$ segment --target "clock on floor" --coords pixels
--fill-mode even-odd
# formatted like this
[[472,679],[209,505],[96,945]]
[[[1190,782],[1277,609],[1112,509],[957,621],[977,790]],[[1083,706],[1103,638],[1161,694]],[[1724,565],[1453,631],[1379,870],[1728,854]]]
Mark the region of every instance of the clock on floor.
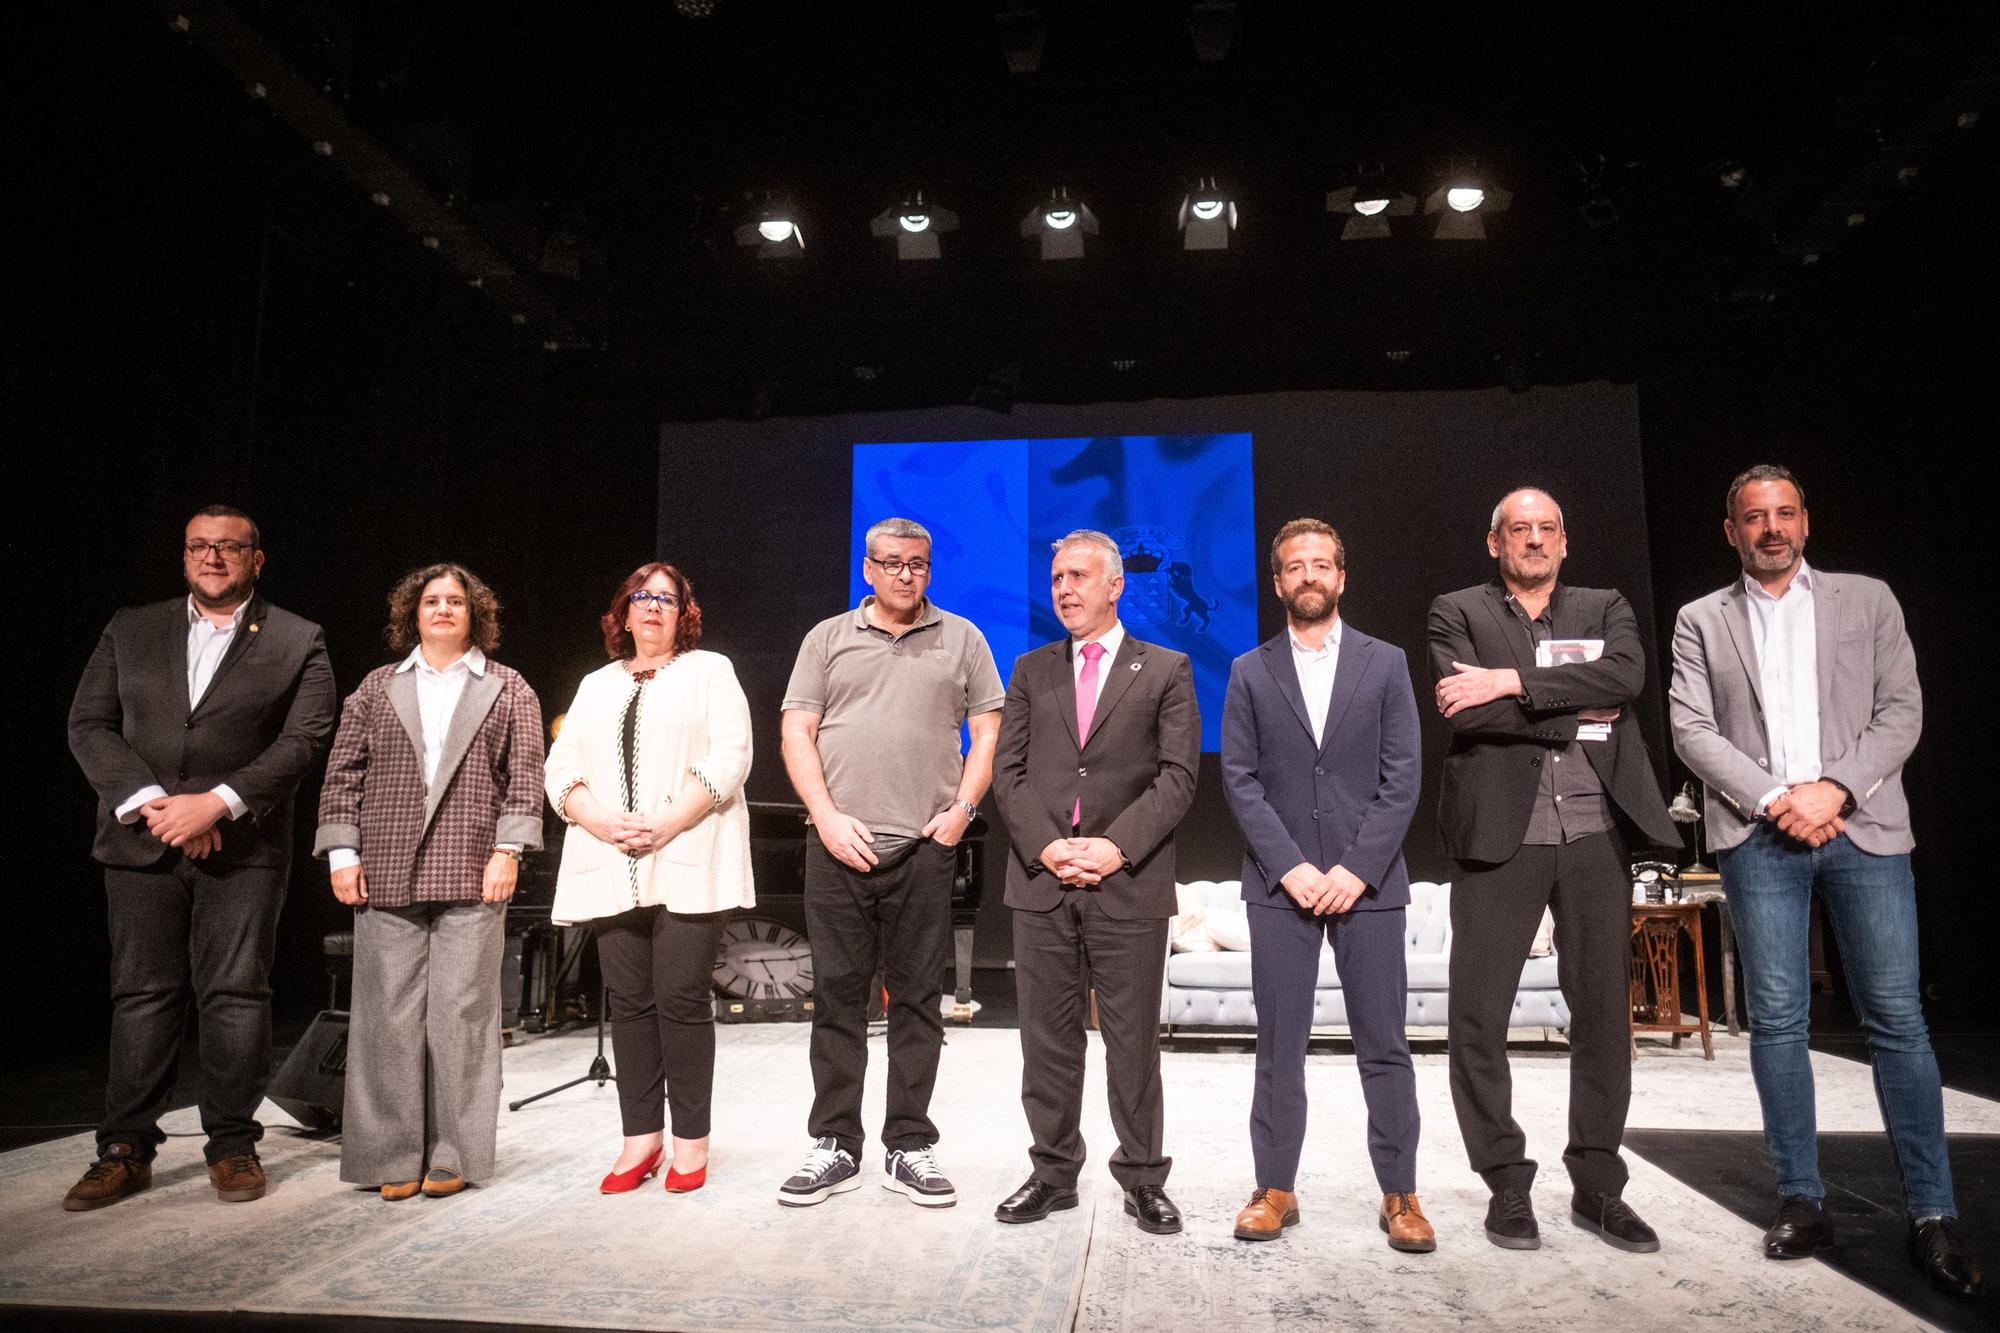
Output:
[[750,915],[737,917],[724,924],[713,974],[713,985],[722,995],[739,1000],[791,1001],[803,1005],[810,1000],[813,984],[813,964],[810,945],[805,936],[788,925],[767,917]]

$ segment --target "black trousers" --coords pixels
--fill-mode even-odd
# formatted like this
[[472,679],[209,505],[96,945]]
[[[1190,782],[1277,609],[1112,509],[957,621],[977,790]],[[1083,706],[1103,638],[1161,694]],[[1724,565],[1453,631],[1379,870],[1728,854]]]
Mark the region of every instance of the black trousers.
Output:
[[867,1061],[867,1012],[874,978],[879,969],[888,993],[888,1078],[882,1142],[890,1150],[916,1150],[934,1145],[939,1135],[928,1114],[943,1040],[942,985],[950,954],[950,899],[956,848],[921,839],[862,874],[839,862],[814,838],[806,846],[805,905],[814,973],[810,1059],[815,1091],[808,1129],[814,1139],[830,1136],[857,1159],[866,1140],[860,1112]]
[[1560,846],[1523,846],[1511,860],[1495,865],[1461,862],[1449,899],[1453,941],[1449,965],[1450,1084],[1456,1113],[1471,1164],[1492,1190],[1529,1188],[1538,1164],[1525,1156],[1525,1135],[1511,1114],[1511,1076],[1506,1049],[1508,1022],[1523,967],[1545,905],[1554,913],[1559,984],[1571,1013],[1568,1143],[1562,1158],[1576,1189],[1617,1195],[1629,1174],[1619,1152],[1631,1093],[1629,1038],[1630,878],[1618,836],[1605,832]]
[[256,1113],[272,1074],[269,979],[289,866],[215,867],[176,854],[155,869],[105,868],[111,956],[112,1019],[105,1115],[97,1134],[100,1152],[111,1143],[128,1143],[142,1160],[151,1160],[165,1137],[157,1124],[172,1097],[189,1009],[196,1013],[201,1079],[198,1102],[208,1162],[251,1151],[263,1132]]
[[1066,1188],[1075,1188],[1086,1154],[1080,1127],[1091,988],[1096,992],[1099,1030],[1105,1049],[1109,1113],[1119,1144],[1109,1161],[1110,1172],[1122,1187],[1164,1183],[1173,1162],[1164,1152],[1164,1118],[1160,1063],[1160,1013],[1169,924],[1165,919],[1118,920],[1103,913],[1100,894],[1087,890],[1067,891],[1058,906],[1048,912],[1013,911],[1015,965],[1023,1059],[1022,1100],[1032,1137],[1032,1177]]
[[710,1133],[715,1041],[711,982],[725,913],[676,914],[659,907],[642,907],[596,922],[598,958],[605,985],[624,1135],[634,1137],[662,1131],[669,1108],[674,1137],[699,1140]]

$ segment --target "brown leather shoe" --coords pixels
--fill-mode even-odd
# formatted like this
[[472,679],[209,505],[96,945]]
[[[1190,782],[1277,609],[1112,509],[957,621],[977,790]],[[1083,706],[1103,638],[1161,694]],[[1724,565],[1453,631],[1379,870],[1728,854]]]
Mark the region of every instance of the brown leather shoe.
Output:
[[429,1197],[443,1197],[455,1194],[465,1189],[468,1183],[458,1173],[443,1169],[431,1169],[425,1176],[421,1184],[422,1192]]
[[399,1201],[411,1198],[420,1193],[423,1184],[422,1179],[403,1182],[384,1183],[378,1187],[380,1196],[384,1201]]
[[137,1160],[134,1148],[129,1144],[114,1142],[106,1146],[98,1159],[68,1191],[63,1201],[63,1209],[70,1211],[87,1211],[109,1206],[128,1196],[149,1188],[152,1182],[152,1168],[150,1163]]
[[231,1156],[210,1164],[208,1168],[209,1176],[220,1200],[226,1202],[241,1202],[257,1200],[265,1194],[266,1176],[254,1151]]
[[1381,1229],[1387,1234],[1390,1248],[1403,1252],[1428,1253],[1436,1249],[1435,1232],[1422,1211],[1415,1193],[1389,1193],[1384,1195],[1378,1218]]
[[1249,1241],[1267,1241],[1279,1239],[1286,1227],[1296,1225],[1300,1219],[1295,1192],[1260,1187],[1254,1191],[1249,1202],[1236,1216],[1234,1234],[1237,1239]]

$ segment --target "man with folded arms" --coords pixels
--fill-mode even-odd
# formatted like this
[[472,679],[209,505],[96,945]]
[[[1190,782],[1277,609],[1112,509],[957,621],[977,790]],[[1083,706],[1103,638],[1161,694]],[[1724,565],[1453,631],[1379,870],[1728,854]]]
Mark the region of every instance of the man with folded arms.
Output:
[[1247,845],[1241,877],[1252,942],[1251,965],[1258,1034],[1250,1131],[1258,1186],[1234,1225],[1238,1240],[1274,1240],[1299,1219],[1295,1180],[1306,1130],[1306,1059],[1323,945],[1333,949],[1368,1115],[1367,1142],[1382,1197],[1377,1219],[1392,1249],[1421,1253],[1435,1250],[1435,1235],[1415,1196],[1420,1120],[1406,1030],[1405,910],[1411,893],[1401,846],[1419,795],[1421,764],[1417,709],[1404,652],[1347,626],[1337,611],[1346,580],[1344,544],[1335,529],[1317,519],[1296,519],[1281,527],[1271,547],[1274,590],[1287,611],[1287,630],[1232,664],[1222,731],[1222,767],[1227,795]]
[[1538,1249],[1541,1237],[1529,1193],[1537,1169],[1512,1109],[1506,1034],[1521,973],[1545,907],[1555,916],[1559,985],[1571,1015],[1569,1131],[1563,1158],[1572,1182],[1571,1220],[1623,1251],[1655,1252],[1659,1238],[1621,1197],[1629,1173],[1619,1153],[1630,1097],[1630,881],[1626,850],[1635,843],[1679,845],[1641,735],[1627,708],[1645,687],[1644,650],[1632,608],[1617,590],[1576,587],[1557,582],[1568,544],[1561,510],[1547,492],[1527,487],[1505,495],[1492,512],[1486,543],[1499,577],[1435,599],[1430,612],[1429,637],[1438,706],[1453,732],[1442,775],[1439,821],[1444,850],[1459,863],[1450,898],[1450,1090],[1470,1161],[1492,1192],[1485,1224],[1488,1240],[1505,1249]]
[[1803,559],[1809,521],[1801,487],[1788,469],[1762,464],[1739,474],[1727,492],[1724,534],[1739,558],[1743,577],[1682,609],[1675,628],[1671,719],[1677,753],[1706,786],[1708,837],[1718,860],[1745,975],[1752,1064],[1781,1203],[1764,1245],[1771,1259],[1803,1259],[1833,1243],[1817,1159],[1813,1077],[1808,1050],[1810,900],[1817,893],[1837,939],[1851,1000],[1866,1033],[1877,1095],[1906,1198],[1909,1255],[1934,1288],[1966,1297],[1980,1293],[1983,1275],[1959,1231],[1943,1119],[1941,1082],[1921,1006],[1911,824],[1900,774],[1922,731],[1922,701],[1913,652],[1895,596],[1878,579],[1811,569]]

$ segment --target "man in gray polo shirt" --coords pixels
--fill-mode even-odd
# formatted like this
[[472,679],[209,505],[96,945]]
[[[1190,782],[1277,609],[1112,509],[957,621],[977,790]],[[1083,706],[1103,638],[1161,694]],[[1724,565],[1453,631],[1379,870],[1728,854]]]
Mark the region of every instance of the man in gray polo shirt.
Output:
[[[930,603],[931,539],[921,524],[889,517],[868,529],[862,569],[873,591],[859,606],[816,625],[803,641],[783,703],[782,752],[789,777],[805,805],[818,840],[807,845],[805,904],[814,962],[814,1008],[810,1056],[816,1094],[807,1125],[815,1146],[779,1191],[780,1203],[802,1207],[859,1186],[868,994],[879,969],[889,994],[885,1186],[928,1208],[950,1206],[957,1196],[931,1153],[938,1134],[927,1113],[944,1034],[940,1003],[950,941],[949,908],[957,845],[989,784],[1004,692],[990,649],[977,626]],[[970,732],[970,752],[960,754],[960,724]]]

